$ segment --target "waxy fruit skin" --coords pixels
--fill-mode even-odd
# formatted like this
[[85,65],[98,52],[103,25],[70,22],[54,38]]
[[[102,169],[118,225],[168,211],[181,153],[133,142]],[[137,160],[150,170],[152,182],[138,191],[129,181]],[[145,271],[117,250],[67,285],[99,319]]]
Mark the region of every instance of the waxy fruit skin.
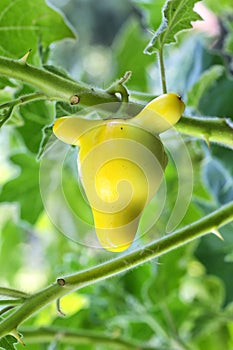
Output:
[[130,247],[135,237],[143,210],[157,191],[162,180],[167,163],[167,157],[158,134],[169,128],[179,120],[184,110],[184,104],[178,95],[170,93],[163,95],[152,101],[136,116],[130,119],[124,119],[90,120],[75,116],[58,118],[55,122],[53,129],[56,136],[64,142],[79,146],[78,167],[81,180],[88,200],[92,209],[97,237],[101,245],[106,249],[113,252],[120,252]]

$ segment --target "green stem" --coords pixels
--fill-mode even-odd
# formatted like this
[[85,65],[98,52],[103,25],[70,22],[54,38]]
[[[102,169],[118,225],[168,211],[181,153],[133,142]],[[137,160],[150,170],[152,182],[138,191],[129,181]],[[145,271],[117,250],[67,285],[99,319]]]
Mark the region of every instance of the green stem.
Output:
[[164,94],[167,93],[166,78],[165,69],[164,60],[163,51],[163,47],[162,44],[158,52],[158,56],[160,71],[162,87],[162,90]]
[[157,349],[144,345],[125,339],[121,337],[115,337],[110,335],[106,336],[98,332],[93,332],[86,330],[79,330],[79,331],[61,328],[56,327],[28,328],[22,329],[20,331],[23,335],[23,339],[26,344],[35,343],[50,343],[57,340],[61,343],[73,345],[82,344],[96,345],[98,344],[107,345],[111,348],[121,349],[144,350],[155,350]]
[[0,57],[0,74],[9,77],[22,81],[37,88],[50,98],[58,100],[70,101],[73,96],[78,96],[80,105],[89,106],[109,102],[119,102],[119,99],[114,95],[107,93],[106,91],[73,81],[55,74],[51,72],[32,66],[28,64],[2,57]]
[[129,80],[131,76],[131,72],[129,71],[127,71],[124,75],[124,76],[119,79],[112,84],[106,91],[111,94],[114,94],[119,93],[121,96],[121,102],[128,102],[128,98],[129,94],[128,91],[124,85],[124,83],[128,81]]
[[29,297],[29,294],[25,293],[24,292],[13,289],[6,288],[4,287],[0,287],[0,295],[2,296],[6,296],[14,298],[25,298]]
[[0,323],[0,337],[9,333],[25,320],[46,305],[73,291],[92,284],[120,273],[142,264],[154,258],[158,257],[187,243],[210,232],[215,230],[219,227],[233,220],[233,201],[214,212],[199,220],[187,226],[180,229],[175,232],[134,251],[124,254],[119,257],[107,262],[69,276],[65,276],[60,278],[53,284],[26,299],[24,303],[20,306]]
[[36,100],[45,99],[47,98],[45,94],[39,92],[35,92],[27,95],[21,96],[21,97],[10,101],[0,105],[0,109],[9,108],[14,107],[18,105],[23,104]]
[[233,220],[233,201],[205,217],[187,226],[182,228],[171,234],[167,235],[162,238],[151,243],[139,249],[124,255],[109,262],[103,264],[67,277],[61,278],[65,283],[64,288],[80,288],[112,276],[124,271],[126,271],[130,269],[162,255],[193,240],[206,234],[226,223]]
[[0,299],[0,306],[7,305],[11,306],[15,305],[19,305],[23,303],[26,300],[24,299]]
[[18,105],[27,103],[32,101],[44,99],[48,98],[42,93],[37,92],[35,93],[29,94],[21,97],[17,99],[15,99],[0,105],[0,110],[4,111],[3,112],[2,119],[0,122],[0,128],[4,125],[11,116],[14,108],[15,107]]
[[228,123],[227,119],[219,118],[206,118],[208,117],[203,118],[191,117],[183,116],[180,120],[175,127],[177,131],[187,135],[194,136],[199,138],[203,138],[209,145],[209,142],[214,142],[222,144],[231,148],[233,148],[233,127]]

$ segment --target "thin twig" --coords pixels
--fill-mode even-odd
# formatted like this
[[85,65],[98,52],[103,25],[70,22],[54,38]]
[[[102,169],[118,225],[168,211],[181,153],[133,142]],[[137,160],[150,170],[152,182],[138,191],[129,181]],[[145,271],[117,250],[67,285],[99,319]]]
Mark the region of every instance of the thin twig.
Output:
[[164,61],[163,50],[163,46],[161,46],[158,52],[158,56],[160,71],[161,78],[162,90],[164,94],[167,93],[166,78],[165,68]]

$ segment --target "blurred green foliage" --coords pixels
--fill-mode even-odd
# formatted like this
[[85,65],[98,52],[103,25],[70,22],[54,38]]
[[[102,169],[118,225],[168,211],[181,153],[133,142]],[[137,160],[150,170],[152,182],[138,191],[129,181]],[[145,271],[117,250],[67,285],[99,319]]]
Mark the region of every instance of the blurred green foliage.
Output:
[[[50,306],[27,321],[25,325],[44,326],[53,325],[76,330],[82,329],[98,331],[110,337],[121,335],[128,339],[137,340],[163,350],[229,350],[233,348],[233,255],[233,225],[229,224],[221,230],[224,242],[211,235],[170,253],[156,261],[82,290],[76,294],[76,300],[67,298],[67,317],[61,317]],[[91,241],[95,245],[90,208],[86,202],[78,183],[74,151],[65,161],[65,168],[60,172],[47,171],[46,176],[51,183],[51,207],[56,206],[57,197],[52,198],[53,185],[59,184],[61,175],[66,200],[74,215],[78,215],[91,225],[78,227],[71,216],[63,217],[62,206],[56,211],[67,230],[65,235],[50,219],[51,211],[42,205],[39,173],[42,160],[37,162],[36,157],[40,151],[45,128],[51,125],[53,118],[75,112],[61,103],[38,101],[20,107],[14,113],[14,118],[0,130],[0,231],[0,284],[28,291],[34,291],[55,280],[58,275],[70,273],[91,266],[112,257],[111,253],[89,247]],[[139,96],[145,94],[155,95],[161,91],[160,78],[155,55],[149,56],[142,52],[161,23],[163,0],[103,0],[98,2],[93,0],[49,0],[57,12],[47,6],[44,1],[0,1],[1,54],[10,57],[21,58],[29,48],[33,48],[31,59],[36,65],[51,65],[61,67],[73,78],[101,87],[106,87],[128,70],[132,70],[132,77],[127,85],[130,90],[137,90]],[[232,73],[232,53],[229,49],[233,40],[232,23],[224,25],[226,17],[232,22],[233,8],[231,0],[217,1],[207,0],[202,3],[212,11],[219,24],[213,37],[208,28],[191,30],[180,35],[176,44],[167,48],[165,57],[169,90],[174,90],[182,94],[188,103],[187,111],[190,115],[227,117],[233,118],[232,97],[233,88]],[[193,165],[194,186],[190,205],[180,225],[188,224],[233,199],[233,173],[232,150],[214,145],[208,147],[201,141],[189,138],[183,138]],[[139,245],[163,235],[177,196],[177,169],[171,158],[166,174],[167,195],[165,207],[158,221],[150,229],[147,235],[137,240],[135,244]],[[30,350],[95,350],[109,350],[107,345],[60,344],[57,337],[50,343],[30,344]],[[0,103],[34,90],[27,86],[13,80],[0,77]],[[156,197],[148,213],[152,218],[159,204]],[[59,160],[59,154],[50,161],[61,165],[64,159]],[[15,31],[5,30],[10,25],[15,26]],[[49,150],[49,142],[47,149],[43,147],[44,157]],[[76,240],[70,232],[76,232]]]

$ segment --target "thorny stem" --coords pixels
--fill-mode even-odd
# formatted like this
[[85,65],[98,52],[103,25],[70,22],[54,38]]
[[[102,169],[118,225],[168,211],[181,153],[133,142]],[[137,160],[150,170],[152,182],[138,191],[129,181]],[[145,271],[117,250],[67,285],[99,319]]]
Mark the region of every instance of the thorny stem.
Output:
[[207,117],[203,118],[199,117],[191,117],[183,116],[175,127],[177,131],[181,132],[181,133],[199,138],[201,138],[206,141],[209,146],[209,142],[214,142],[219,143],[228,147],[233,148],[233,124],[230,120],[223,118],[217,118]]
[[11,332],[19,326],[22,322],[48,304],[75,290],[79,289],[123,272],[149,261],[181,246],[191,241],[208,233],[213,232],[219,227],[233,220],[233,201],[214,212],[197,221],[170,234],[143,247],[132,252],[126,253],[119,257],[104,263],[68,276],[58,278],[56,282],[42,290],[25,299],[26,301],[0,323],[0,336],[3,336]]
[[76,82],[70,79],[57,75],[53,73],[22,62],[2,57],[0,57],[0,74],[9,77],[22,81],[37,88],[49,98],[56,100],[70,101],[73,96],[78,96],[80,105],[85,106],[89,106],[109,102],[119,102],[119,99],[114,95],[110,94],[103,90],[91,87],[91,86]]

